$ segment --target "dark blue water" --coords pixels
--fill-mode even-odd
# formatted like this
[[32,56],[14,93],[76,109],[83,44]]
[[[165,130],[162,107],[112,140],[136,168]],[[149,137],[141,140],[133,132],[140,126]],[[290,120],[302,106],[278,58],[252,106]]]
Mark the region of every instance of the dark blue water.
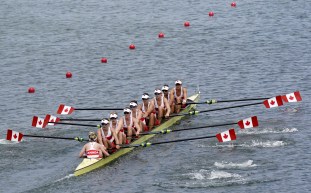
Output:
[[[86,136],[90,128],[63,125],[41,129],[31,127],[32,116],[44,117],[48,113],[55,115],[59,104],[64,103],[78,108],[93,107],[124,107],[131,99],[139,99],[143,92],[150,92],[167,82],[171,87],[176,79],[181,79],[191,95],[199,85],[202,100],[214,98],[220,100],[261,97],[270,97],[299,90],[304,100],[300,103],[287,104],[277,109],[267,109],[262,105],[204,113],[186,119],[173,128],[179,129],[201,125],[232,122],[257,114],[260,124],[259,128],[240,131],[236,127],[238,139],[232,143],[219,143],[214,139],[210,139],[156,146],[138,150],[107,167],[79,177],[72,177],[73,171],[80,161],[78,154],[83,144],[73,141],[27,138],[20,144],[0,144],[0,192],[94,192],[98,191],[113,192],[301,192],[311,192],[310,157],[310,88],[311,34],[310,1],[237,1],[237,8],[232,8],[229,1],[124,1],[56,1],[19,0],[15,1],[1,1],[0,12],[0,93],[0,127],[0,138],[4,140],[8,128],[27,134],[67,137]],[[231,127],[220,127],[174,133],[156,138],[152,141],[161,141],[215,134]],[[71,116],[77,118],[103,118],[110,112],[77,111]],[[234,105],[230,104],[199,105],[198,110]],[[31,85],[36,88],[35,94],[28,94],[27,90]],[[64,78],[67,71],[73,72],[73,79]],[[108,64],[99,63],[102,57],[108,57]],[[127,49],[131,42],[137,46],[135,50]],[[164,32],[165,38],[157,39],[158,32]],[[189,21],[191,26],[186,29],[183,25],[184,21]],[[208,17],[208,11],[214,11],[215,17]]]

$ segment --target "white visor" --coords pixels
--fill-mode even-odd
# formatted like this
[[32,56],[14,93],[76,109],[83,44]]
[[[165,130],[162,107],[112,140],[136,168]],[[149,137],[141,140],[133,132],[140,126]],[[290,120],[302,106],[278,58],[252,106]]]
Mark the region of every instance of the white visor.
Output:
[[130,102],[129,106],[130,104],[130,107],[136,107],[137,105],[138,104],[134,102]]
[[109,122],[109,120],[105,119],[104,118],[101,122],[101,124],[108,124]]
[[154,94],[161,94],[163,92],[159,89],[156,89],[154,92]]
[[145,94],[143,94],[142,97],[142,99],[149,99],[149,95]]
[[175,80],[175,85],[178,84],[182,84],[182,81],[181,80],[177,80],[176,82]]
[[118,115],[116,114],[110,114],[110,118],[118,118]]
[[163,90],[168,91],[169,89],[169,87],[167,86],[163,86],[162,88],[162,92]]
[[125,112],[131,113],[131,110],[129,108],[125,108],[124,111]]

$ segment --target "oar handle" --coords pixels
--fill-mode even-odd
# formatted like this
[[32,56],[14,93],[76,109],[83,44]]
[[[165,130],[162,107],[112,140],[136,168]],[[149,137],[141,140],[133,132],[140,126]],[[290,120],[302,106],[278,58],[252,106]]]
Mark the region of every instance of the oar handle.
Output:
[[71,140],[75,140],[80,142],[87,141],[89,141],[81,137],[68,138],[64,137],[60,137],[46,136],[29,135],[22,135],[26,137],[41,138],[47,138],[56,139]]

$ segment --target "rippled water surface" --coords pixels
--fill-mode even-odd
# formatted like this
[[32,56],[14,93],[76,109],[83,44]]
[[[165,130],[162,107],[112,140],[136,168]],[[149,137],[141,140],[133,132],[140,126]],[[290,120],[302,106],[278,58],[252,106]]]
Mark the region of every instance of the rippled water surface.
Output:
[[[231,1],[203,1],[199,0],[177,1],[153,1],[149,0],[127,1],[80,1],[16,0],[12,1],[1,1],[0,12],[0,93],[0,127],[0,192],[214,192],[310,192],[311,171],[309,141],[311,140],[310,127],[311,20],[310,16],[311,0],[273,1],[238,1],[236,8],[230,7]],[[72,176],[74,170],[81,160],[77,156],[83,144],[74,141],[30,138],[25,137],[22,143],[5,145],[6,132],[8,128],[27,134],[65,137],[86,136],[90,128],[62,125],[40,129],[31,127],[32,116],[44,117],[48,113],[55,115],[58,105],[62,103],[78,108],[101,107],[124,107],[132,99],[139,99],[143,92],[151,92],[166,83],[172,87],[176,79],[181,79],[191,95],[199,86],[202,100],[211,99],[225,100],[245,98],[270,97],[300,90],[303,102],[287,104],[280,108],[268,109],[261,105],[204,113],[185,119],[173,128],[179,129],[201,125],[233,122],[257,114],[260,124],[257,129],[237,130],[237,140],[231,143],[218,143],[215,138],[156,146],[137,150],[104,168],[79,177]],[[157,137],[152,141],[162,141],[216,134],[231,127],[219,127],[173,133]],[[109,112],[93,111],[75,111],[71,118],[101,118],[107,116]],[[199,110],[235,105],[235,103],[210,105],[197,105]],[[27,89],[31,86],[36,88],[35,94],[28,94]],[[71,79],[64,78],[68,70],[74,74]],[[108,63],[104,64],[99,61],[103,57],[108,57]],[[129,50],[128,46],[132,43],[136,45],[136,50]],[[190,21],[190,28],[182,26],[185,21]],[[166,34],[162,40],[157,37],[159,32]],[[207,15],[211,10],[215,13],[214,18]]]

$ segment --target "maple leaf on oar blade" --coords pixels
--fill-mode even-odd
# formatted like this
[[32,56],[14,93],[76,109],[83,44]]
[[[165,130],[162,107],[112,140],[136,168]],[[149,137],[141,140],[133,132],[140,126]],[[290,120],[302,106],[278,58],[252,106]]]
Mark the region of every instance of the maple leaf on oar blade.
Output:
[[225,139],[229,137],[227,136],[229,135],[225,134],[223,136]]

